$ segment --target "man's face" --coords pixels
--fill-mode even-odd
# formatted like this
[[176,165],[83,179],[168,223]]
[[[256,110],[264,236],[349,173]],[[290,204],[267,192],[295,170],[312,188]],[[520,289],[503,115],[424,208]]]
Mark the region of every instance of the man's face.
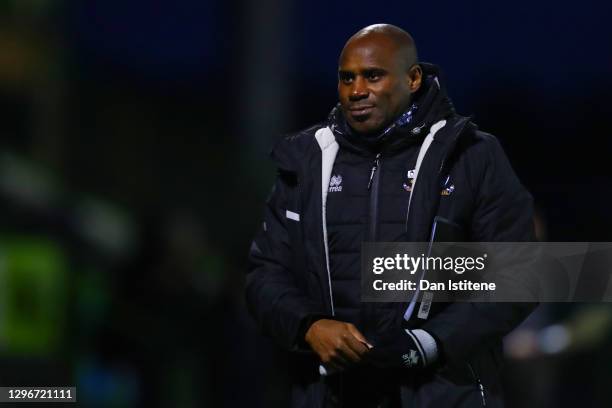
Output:
[[415,92],[408,70],[407,63],[401,59],[402,53],[397,51],[395,44],[387,37],[374,35],[351,40],[345,47],[340,58],[339,67],[338,93],[342,109],[348,123],[357,133],[364,134],[376,133],[388,125],[408,107],[411,97],[411,92]]

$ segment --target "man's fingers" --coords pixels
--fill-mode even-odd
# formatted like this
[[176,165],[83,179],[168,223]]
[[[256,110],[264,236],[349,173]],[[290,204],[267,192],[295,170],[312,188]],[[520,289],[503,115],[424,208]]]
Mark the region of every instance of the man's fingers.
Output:
[[349,359],[352,363],[356,363],[360,362],[362,352],[359,348],[360,344],[362,348],[365,347],[351,335],[349,334],[345,340],[343,347],[339,350],[345,358]]
[[363,335],[354,325],[350,324],[349,323],[348,328],[349,332],[360,342],[365,345],[368,349],[373,348],[373,347],[367,340]]
[[361,360],[361,356],[368,351],[368,347],[361,341],[351,334],[347,336],[346,342],[347,346],[351,351],[357,358],[352,360],[355,362],[359,362]]
[[332,365],[333,368],[337,370],[341,370],[351,365],[351,360],[346,356],[345,356],[343,351],[339,350],[330,355],[327,362],[324,361],[325,365]]
[[361,362],[363,354],[367,353],[369,347],[366,339],[351,323],[322,319],[314,323],[310,328],[305,337],[311,347],[319,356],[323,364],[335,370],[340,370],[345,369],[357,363]]

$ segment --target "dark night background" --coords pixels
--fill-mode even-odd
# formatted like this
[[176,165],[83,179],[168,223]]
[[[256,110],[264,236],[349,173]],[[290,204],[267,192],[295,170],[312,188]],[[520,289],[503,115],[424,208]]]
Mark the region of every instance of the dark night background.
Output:
[[[611,241],[610,174],[612,96],[612,14],[607,2],[504,1],[500,2],[348,2],[152,0],[112,1],[2,0],[0,12],[0,385],[77,385],[80,407],[286,407],[285,356],[258,334],[245,309],[242,290],[248,245],[259,223],[274,172],[266,154],[279,135],[304,128],[325,118],[336,101],[336,59],[346,39],[361,27],[382,21],[398,25],[413,33],[422,60],[441,65],[456,109],[499,138],[520,178],[534,196],[539,212],[540,237],[552,241]],[[544,305],[506,341],[506,387],[509,407],[611,406],[612,314],[608,304]]]

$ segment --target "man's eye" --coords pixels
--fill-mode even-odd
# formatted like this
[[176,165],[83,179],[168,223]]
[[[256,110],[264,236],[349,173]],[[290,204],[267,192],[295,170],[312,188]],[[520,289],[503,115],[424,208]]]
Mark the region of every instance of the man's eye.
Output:
[[353,76],[349,74],[340,74],[339,76],[341,81],[346,84],[350,84],[353,80]]
[[367,74],[367,79],[370,81],[376,81],[380,79],[380,74],[376,72],[372,72]]

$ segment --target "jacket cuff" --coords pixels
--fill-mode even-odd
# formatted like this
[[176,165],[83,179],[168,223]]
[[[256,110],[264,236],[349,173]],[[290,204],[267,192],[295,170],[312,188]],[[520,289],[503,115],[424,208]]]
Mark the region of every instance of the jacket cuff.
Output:
[[438,349],[437,344],[434,338],[426,331],[421,329],[417,329],[411,330],[405,329],[406,333],[412,338],[424,360],[424,367],[432,364],[438,360]]

